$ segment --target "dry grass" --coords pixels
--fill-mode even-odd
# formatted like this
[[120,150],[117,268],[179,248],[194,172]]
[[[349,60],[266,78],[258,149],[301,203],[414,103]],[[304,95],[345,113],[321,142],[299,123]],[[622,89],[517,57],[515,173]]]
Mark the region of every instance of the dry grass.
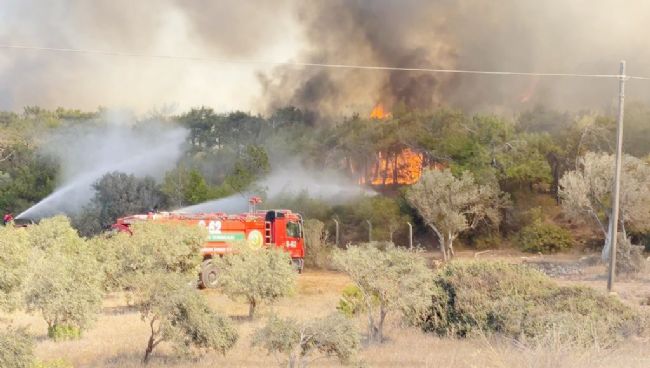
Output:
[[[422,333],[416,329],[400,327],[396,320],[390,320],[386,331],[389,341],[384,344],[363,348],[359,357],[362,365],[370,367],[524,367],[539,368],[562,367],[650,367],[650,360],[646,351],[647,341],[629,341],[615,350],[587,350],[551,342],[536,348],[524,347],[510,341],[483,338],[467,340],[440,338]],[[215,310],[233,317],[240,333],[240,338],[236,346],[225,356],[210,354],[197,361],[178,361],[168,358],[170,351],[164,344],[155,352],[149,367],[256,367],[279,366],[273,357],[260,350],[250,347],[250,338],[252,331],[262,325],[270,313],[302,319],[324,316],[335,309],[341,291],[349,281],[344,275],[333,272],[307,270],[299,279],[298,289],[295,295],[285,299],[273,306],[260,308],[260,318],[251,322],[243,319],[247,314],[247,306],[243,303],[234,302],[213,291],[205,292]],[[45,360],[62,358],[78,367],[141,367],[141,359],[147,338],[147,327],[139,318],[138,314],[126,309],[122,296],[114,295],[106,299],[104,311],[93,328],[77,341],[55,343],[46,339],[46,326],[40,317],[17,313],[12,316],[16,325],[29,325],[38,340],[36,351],[38,357]],[[317,367],[339,366],[335,360],[322,359],[315,362],[312,366]],[[603,280],[598,279],[585,281],[601,289]],[[622,290],[632,290],[632,285],[638,281],[628,281],[630,285],[620,284]],[[365,325],[361,317],[358,322],[361,332]],[[648,284],[641,286],[645,290],[650,288]]]

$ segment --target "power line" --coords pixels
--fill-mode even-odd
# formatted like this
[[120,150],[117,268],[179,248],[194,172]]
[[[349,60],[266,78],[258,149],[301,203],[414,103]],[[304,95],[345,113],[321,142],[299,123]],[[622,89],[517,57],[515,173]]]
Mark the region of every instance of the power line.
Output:
[[594,78],[621,78],[639,80],[650,80],[650,77],[634,76],[624,76],[616,74],[596,74],[562,73],[521,72],[505,71],[496,71],[449,69],[423,68],[368,65],[317,63],[282,61],[254,60],[239,60],[177,55],[151,54],[102,50],[70,48],[61,48],[24,45],[0,44],[0,49],[13,49],[85,54],[106,55],[113,56],[147,58],[213,62],[225,64],[263,65],[308,67],[342,69],[376,70],[387,71],[421,72],[434,73],[464,74],[485,75],[518,76],[561,77]]

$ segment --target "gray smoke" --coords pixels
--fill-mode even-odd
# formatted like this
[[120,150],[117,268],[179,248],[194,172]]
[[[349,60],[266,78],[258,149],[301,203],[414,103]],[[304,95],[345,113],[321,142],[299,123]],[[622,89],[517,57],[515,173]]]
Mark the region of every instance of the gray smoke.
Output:
[[[647,22],[650,17],[650,2],[643,0],[543,0],[406,0],[216,1],[146,0],[54,1],[8,0],[0,8],[0,42],[156,54],[260,60],[412,67],[616,74],[620,58],[628,60],[629,74],[650,75]],[[246,109],[261,112],[289,104],[327,114],[365,113],[379,100],[390,107],[401,101],[408,106],[425,108],[446,104],[471,109],[522,109],[540,103],[562,108],[591,108],[609,105],[616,93],[616,80],[482,76],[309,68],[290,66],[274,68],[187,61],[4,49],[0,54],[0,109],[19,109],[25,105],[60,106],[94,109],[98,105],[135,107],[140,111],[168,103],[184,108],[204,104],[220,110]],[[628,88],[630,99],[642,100],[650,98],[648,82],[630,81]]]
[[[647,23],[650,13],[650,3],[643,0],[616,2],[608,0],[515,0],[491,1],[463,0],[374,0],[370,1],[316,0],[300,3],[298,13],[306,41],[299,59],[306,62],[363,65],[383,65],[401,67],[561,73],[617,74],[619,59],[628,59],[629,74],[650,75]],[[288,103],[326,113],[367,112],[377,101],[391,106],[400,101],[410,107],[429,108],[443,103],[472,110],[505,108],[524,109],[534,104],[547,104],[561,108],[597,108],[609,105],[617,93],[617,80],[482,76],[331,69],[313,69],[297,70],[293,67],[278,67],[275,72],[262,76],[270,109]],[[638,100],[650,98],[650,89],[646,82],[630,83],[630,97]]]
[[135,118],[129,114],[112,112],[95,121],[79,123],[62,128],[59,132],[47,137],[41,149],[43,153],[57,158],[61,165],[60,184],[52,194],[18,216],[26,218],[41,218],[60,213],[75,214],[87,204],[94,194],[92,185],[106,173],[118,171],[139,176],[150,176],[160,180],[165,172],[173,167],[182,153],[182,145],[188,133],[184,128],[158,121],[135,122]]
[[[259,58],[261,53],[271,57],[281,53],[288,29],[287,0],[269,1],[151,0],[100,0],[94,1],[72,0],[54,0],[45,2],[33,0],[2,0],[0,4],[0,43],[64,48],[101,50],[154,55],[186,55],[207,58]],[[0,53],[0,109],[20,110],[23,106],[37,105],[50,108],[61,106],[93,110],[99,105],[114,108],[131,107],[142,113],[155,106],[172,105],[185,109],[198,105],[208,105],[221,111],[247,107],[259,89],[254,66],[229,65],[190,61],[71,53],[2,49]]]

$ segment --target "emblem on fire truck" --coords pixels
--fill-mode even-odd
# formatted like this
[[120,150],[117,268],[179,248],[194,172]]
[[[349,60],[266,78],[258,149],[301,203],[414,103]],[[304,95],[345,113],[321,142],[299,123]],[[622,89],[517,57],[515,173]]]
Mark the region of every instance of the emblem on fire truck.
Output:
[[251,230],[248,235],[247,240],[249,244],[250,245],[254,247],[262,247],[263,243],[263,237],[261,232],[257,230]]

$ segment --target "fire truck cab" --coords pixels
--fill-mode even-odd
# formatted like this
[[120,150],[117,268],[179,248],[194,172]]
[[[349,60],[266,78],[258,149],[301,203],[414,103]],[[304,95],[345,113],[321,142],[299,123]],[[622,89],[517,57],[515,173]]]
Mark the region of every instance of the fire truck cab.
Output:
[[192,226],[201,226],[207,229],[208,236],[201,250],[203,258],[200,274],[200,283],[202,287],[215,288],[217,284],[219,270],[212,260],[216,257],[232,252],[232,244],[239,242],[247,242],[250,246],[280,247],[289,254],[296,269],[301,273],[303,268],[305,251],[303,229],[303,221],[301,215],[288,210],[276,210],[254,211],[247,213],[232,215],[221,213],[195,214],[173,213],[150,213],[146,215],[137,215],[120,218],[113,226],[114,230],[131,232],[129,227],[133,223],[141,221],[155,221],[173,223],[182,223]]

